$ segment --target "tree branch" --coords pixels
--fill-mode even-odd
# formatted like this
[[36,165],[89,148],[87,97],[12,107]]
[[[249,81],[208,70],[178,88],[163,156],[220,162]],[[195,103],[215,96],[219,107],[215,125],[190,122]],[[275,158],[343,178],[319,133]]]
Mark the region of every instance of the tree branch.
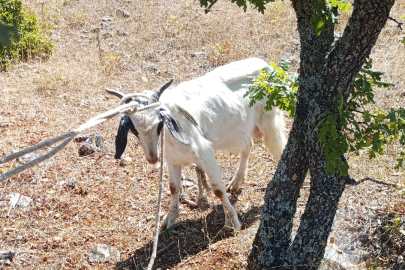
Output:
[[357,181],[351,177],[349,176],[346,180],[346,184],[354,186],[356,186],[366,181],[370,181],[379,184],[389,186],[397,188],[397,185],[392,183],[388,183],[382,180],[376,179],[368,176],[362,179]]
[[212,6],[217,3],[218,0],[214,0],[205,10],[205,14],[206,14],[210,11],[211,11]]
[[397,22],[397,27],[402,31],[403,30],[402,27],[403,23],[398,21],[395,19],[391,17],[389,17],[387,18],[395,22],[396,24]]
[[341,92],[346,99],[349,96],[352,84],[356,75],[359,71],[365,60],[369,55],[382,29],[385,25],[388,19],[390,10],[396,0],[356,0],[353,5],[353,12],[350,18],[342,36],[336,43],[336,45],[328,57],[329,85],[335,86],[332,90],[334,95]]

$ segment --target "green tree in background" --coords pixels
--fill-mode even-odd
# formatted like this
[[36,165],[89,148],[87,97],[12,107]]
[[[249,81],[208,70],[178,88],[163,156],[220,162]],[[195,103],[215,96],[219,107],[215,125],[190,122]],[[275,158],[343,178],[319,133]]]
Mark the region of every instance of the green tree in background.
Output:
[[4,69],[12,64],[13,62],[23,60],[34,56],[43,55],[47,55],[51,53],[53,48],[53,43],[46,39],[45,31],[41,29],[36,16],[25,7],[23,5],[21,0],[0,0],[0,68]]

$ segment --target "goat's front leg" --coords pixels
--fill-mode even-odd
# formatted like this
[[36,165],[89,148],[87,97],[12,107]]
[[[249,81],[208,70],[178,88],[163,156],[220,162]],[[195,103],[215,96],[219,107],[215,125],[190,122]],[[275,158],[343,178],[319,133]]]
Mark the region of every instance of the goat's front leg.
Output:
[[225,218],[225,225],[226,229],[231,229],[233,228],[237,230],[241,230],[241,224],[238,219],[237,212],[231,204],[226,194],[225,186],[222,180],[222,175],[221,170],[216,162],[214,152],[213,150],[206,150],[206,153],[203,154],[204,159],[201,160],[201,168],[205,171],[208,176],[211,186],[213,193],[220,199],[222,203],[224,208]]
[[207,191],[210,191],[212,189],[208,186],[206,178],[205,173],[202,169],[197,166],[196,165],[195,170],[197,174],[198,182],[199,195],[198,193],[197,203],[198,207],[202,210],[205,210],[209,208],[210,206],[206,197],[205,198],[203,187],[207,189]]
[[175,222],[177,218],[179,215],[179,198],[181,187],[181,183],[180,179],[181,175],[181,166],[176,166],[168,164],[169,181],[171,197],[171,200],[168,214],[165,217],[162,224],[162,229],[170,228]]
[[240,186],[242,186],[246,175],[246,171],[248,160],[251,150],[253,143],[252,139],[250,139],[245,149],[241,152],[239,165],[236,173],[232,180],[229,183],[227,187],[227,191],[233,192],[237,192],[239,190]]

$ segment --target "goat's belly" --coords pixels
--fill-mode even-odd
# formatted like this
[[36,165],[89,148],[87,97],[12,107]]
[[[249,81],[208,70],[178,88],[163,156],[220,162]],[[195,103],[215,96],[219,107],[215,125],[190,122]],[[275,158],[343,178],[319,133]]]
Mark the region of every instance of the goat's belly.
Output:
[[251,143],[251,136],[247,137],[241,138],[239,140],[235,140],[235,138],[234,138],[227,140],[223,140],[213,143],[213,147],[215,151],[219,150],[230,151],[242,151],[249,147]]
[[173,165],[180,165],[178,166],[188,165],[194,163],[195,155],[192,151],[179,151],[174,148],[165,148],[166,153],[171,153],[169,154],[165,154],[165,160],[169,163]]

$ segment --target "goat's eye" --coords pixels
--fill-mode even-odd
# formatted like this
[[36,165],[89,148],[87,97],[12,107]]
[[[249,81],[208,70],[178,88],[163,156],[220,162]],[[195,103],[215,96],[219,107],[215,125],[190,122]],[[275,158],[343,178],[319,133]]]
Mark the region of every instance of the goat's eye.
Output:
[[161,131],[163,127],[163,121],[159,123],[157,129],[157,135],[159,136]]

